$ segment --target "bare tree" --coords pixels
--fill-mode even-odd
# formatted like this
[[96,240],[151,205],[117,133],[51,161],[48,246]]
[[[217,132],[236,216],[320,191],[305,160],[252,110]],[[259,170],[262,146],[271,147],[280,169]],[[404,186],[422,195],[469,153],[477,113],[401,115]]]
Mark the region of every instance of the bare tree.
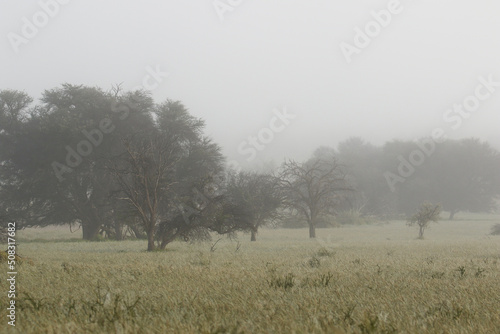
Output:
[[319,217],[328,213],[334,213],[336,204],[344,192],[353,190],[347,185],[345,174],[342,167],[333,156],[329,159],[316,157],[304,163],[298,163],[292,160],[284,162],[279,173],[280,185],[284,198],[284,204],[291,209],[297,211],[307,222],[309,226],[309,234],[310,238],[315,238],[316,234],[315,230],[317,220]]
[[428,203],[423,203],[419,208],[417,212],[408,220],[408,226],[418,225],[419,229],[419,239],[423,239],[424,230],[426,229],[431,221],[436,222],[439,220],[441,211],[441,205],[435,205]]
[[147,136],[140,136],[124,141],[125,150],[119,159],[112,159],[110,169],[115,176],[120,186],[119,193],[123,196],[119,197],[128,202],[139,219],[148,239],[148,251],[155,250],[155,235],[157,227],[161,219],[161,212],[168,200],[169,190],[175,182],[174,173],[176,165],[179,159],[179,147],[176,142],[158,133]]

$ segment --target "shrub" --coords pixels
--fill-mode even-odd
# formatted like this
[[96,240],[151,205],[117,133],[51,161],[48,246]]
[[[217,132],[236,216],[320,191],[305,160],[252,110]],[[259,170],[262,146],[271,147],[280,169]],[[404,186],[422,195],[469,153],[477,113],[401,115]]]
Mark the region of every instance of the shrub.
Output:
[[491,235],[500,235],[500,224],[494,224],[496,225],[492,226],[491,231]]
[[269,281],[268,279],[269,286],[271,287],[278,288],[282,288],[286,290],[293,287],[295,284],[295,276],[293,273],[289,273],[285,275],[280,277],[281,276],[275,276],[273,275]]

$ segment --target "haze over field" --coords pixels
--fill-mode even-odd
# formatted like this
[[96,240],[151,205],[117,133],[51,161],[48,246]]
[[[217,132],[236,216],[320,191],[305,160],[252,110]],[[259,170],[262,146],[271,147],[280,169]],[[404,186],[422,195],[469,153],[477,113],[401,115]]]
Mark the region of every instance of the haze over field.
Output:
[[[109,88],[121,82],[125,91],[141,85],[144,77],[153,71],[169,72],[152,91],[155,100],[162,101],[168,98],[182,101],[193,115],[206,120],[208,134],[223,147],[225,155],[243,165],[258,165],[271,159],[278,165],[285,156],[304,161],[320,145],[334,146],[351,136],[359,136],[379,146],[394,138],[407,140],[430,135],[435,128],[442,128],[448,138],[480,137],[498,149],[500,145],[499,125],[500,89],[491,93],[469,117],[448,111],[474,93],[480,77],[500,82],[500,48],[498,11],[500,4],[492,0],[471,1],[401,1],[398,6],[389,1],[332,2],[328,1],[232,1],[230,6],[227,1],[68,1],[55,7],[43,7],[40,3],[54,3],[47,0],[38,2],[1,1],[0,6],[1,64],[0,89],[19,89],[38,99],[45,89],[57,87],[64,82]],[[248,136],[257,136],[263,128],[268,128],[275,114],[273,110],[284,108],[295,117],[250,159]],[[355,37],[377,16],[386,26],[368,43],[358,36],[358,42],[368,44],[345,56],[346,43],[356,48]],[[53,14],[27,37],[26,21],[33,22],[43,8],[52,8]],[[388,19],[379,13],[391,7],[394,11]]]
[[431,333],[497,333],[500,326],[500,172],[500,25],[498,0],[379,0],[375,1],[223,0],[145,1],[49,0],[23,1],[0,0],[0,264],[4,268],[0,279],[0,332],[11,333]]

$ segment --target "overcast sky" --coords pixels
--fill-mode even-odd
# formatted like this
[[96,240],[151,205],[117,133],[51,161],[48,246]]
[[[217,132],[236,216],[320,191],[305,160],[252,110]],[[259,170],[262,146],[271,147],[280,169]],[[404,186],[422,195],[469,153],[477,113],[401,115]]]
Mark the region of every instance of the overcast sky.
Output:
[[[500,2],[493,0],[385,1],[265,0],[199,0],[133,1],[59,0],[31,1],[1,0],[0,5],[0,89],[21,89],[38,99],[43,91],[67,83],[97,86],[107,90],[114,84],[123,83],[123,89],[133,89],[145,81],[154,87],[150,71],[168,72],[151,92],[158,102],[168,99],[181,100],[193,114],[206,120],[206,133],[222,146],[226,155],[244,165],[274,160],[277,165],[286,157],[304,160],[320,145],[334,146],[351,136],[358,136],[378,145],[394,138],[411,139],[427,136],[440,127],[449,138],[480,137],[500,149],[500,85],[495,87],[494,81],[500,82]],[[449,111],[454,105],[464,103],[473,111]],[[275,118],[277,112],[284,115],[284,109],[288,115],[284,120]],[[257,142],[249,143],[248,136],[256,136]],[[34,33],[31,24],[39,26]]]

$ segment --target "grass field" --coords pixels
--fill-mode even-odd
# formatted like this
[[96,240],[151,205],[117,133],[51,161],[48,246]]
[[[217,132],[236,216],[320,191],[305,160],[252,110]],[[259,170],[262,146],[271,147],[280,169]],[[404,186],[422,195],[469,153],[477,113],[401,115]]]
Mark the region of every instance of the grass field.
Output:
[[[178,242],[169,246],[167,251],[146,253],[146,241],[75,242],[80,235],[61,228],[49,228],[18,231],[18,254],[30,260],[18,265],[17,288],[17,319],[15,328],[8,328],[6,319],[7,293],[1,297],[2,332],[11,333],[365,333],[500,333],[500,236],[488,236],[492,224],[500,222],[500,216],[462,216],[455,221],[442,221],[425,232],[425,240],[416,240],[417,230],[397,221],[375,225],[326,229],[317,229],[318,240],[309,240],[307,230],[265,229],[259,232],[257,242],[249,242],[249,235],[240,235],[238,240],[222,239],[210,250],[214,242],[197,244]],[[7,282],[3,278],[0,290],[8,291]]]

